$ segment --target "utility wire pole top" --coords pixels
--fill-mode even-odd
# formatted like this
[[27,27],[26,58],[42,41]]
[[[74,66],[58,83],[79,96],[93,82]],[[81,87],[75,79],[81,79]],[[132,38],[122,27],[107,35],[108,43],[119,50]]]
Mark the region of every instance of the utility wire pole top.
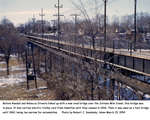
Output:
[[46,16],[45,15],[43,12],[43,8],[41,8],[41,13],[39,15],[42,17]]
[[70,16],[76,17],[75,18],[75,23],[76,23],[78,15],[79,16],[81,15],[77,14],[71,14]]
[[78,14],[72,14],[69,16],[73,16],[75,21],[75,30],[77,33],[77,17],[81,15]]
[[104,2],[108,2],[108,0],[103,0]]
[[80,16],[80,14],[72,14],[69,16]]
[[35,25],[36,19],[34,13],[33,15],[33,19],[32,17],[33,25],[33,32],[35,32]]
[[109,1],[107,0],[102,0],[106,3]]
[[55,4],[55,8],[63,8],[63,7],[62,3],[60,6],[60,0],[58,0],[58,2],[59,3]]
[[55,14],[52,16],[65,16],[63,15],[58,14],[60,15],[56,14]]
[[34,23],[36,19],[34,13],[33,16],[33,18],[32,19]]
[[55,4],[55,8],[59,8],[57,7],[62,8],[63,8],[63,5],[59,5]]
[[[74,25],[75,23],[75,39],[74,42],[76,46],[77,43],[77,32],[78,34],[77,25],[77,17],[81,15],[78,14],[72,14],[69,16],[73,16],[75,21]],[[75,47],[74,50],[75,51],[76,51]]]

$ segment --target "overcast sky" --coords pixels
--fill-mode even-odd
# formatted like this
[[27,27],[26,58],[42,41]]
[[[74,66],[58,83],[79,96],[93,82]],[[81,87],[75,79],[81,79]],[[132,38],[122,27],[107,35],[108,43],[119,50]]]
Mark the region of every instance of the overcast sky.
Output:
[[[26,22],[32,18],[33,14],[35,14],[36,19],[40,19],[39,14],[42,7],[44,10],[45,16],[44,18],[49,21],[53,19],[57,19],[52,15],[57,14],[57,9],[53,7],[57,2],[57,0],[0,0],[0,18],[1,20],[4,16],[5,17],[11,20],[15,25]],[[124,15],[131,14],[133,13],[134,5],[134,0],[108,0],[108,6],[107,11],[108,15],[111,16],[115,15],[120,16]],[[63,8],[61,10],[61,14],[65,15],[66,16],[61,19],[70,19],[70,14],[78,12],[72,4],[71,0],[60,0],[61,4],[63,4]],[[150,6],[150,0],[137,0],[138,4],[137,11],[140,12],[146,12],[150,13],[150,9],[149,4]],[[99,8],[100,13],[103,13],[103,0],[97,0],[100,10]],[[76,2],[79,0],[74,0],[72,1]],[[93,6],[89,5],[89,9],[90,8]],[[90,0],[88,1],[92,1],[94,0]],[[82,0],[84,1],[86,0]]]

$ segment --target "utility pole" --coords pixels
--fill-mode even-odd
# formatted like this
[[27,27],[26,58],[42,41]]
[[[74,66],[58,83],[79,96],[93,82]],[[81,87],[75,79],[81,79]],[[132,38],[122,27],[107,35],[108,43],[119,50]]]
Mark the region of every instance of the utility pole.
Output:
[[35,21],[36,19],[34,14],[32,19],[33,23],[33,34],[35,31]]
[[58,26],[58,47],[60,48],[59,44],[60,40],[60,16],[64,16],[62,15],[60,15],[60,8],[64,7],[62,6],[64,5],[60,5],[60,0],[58,0],[57,6],[55,3],[55,8],[58,8],[58,14],[53,16],[58,16],[58,24],[57,22]]
[[104,54],[106,51],[106,41],[107,39],[106,36],[107,38],[106,33],[106,26],[107,28],[106,23],[106,14],[107,2],[109,0],[103,0],[104,2]]
[[56,20],[51,20],[52,24],[53,27],[52,27],[54,34],[55,35],[56,30],[55,32],[56,26]]
[[38,14],[41,16],[42,28],[42,37],[43,39],[44,29],[44,23],[43,18],[45,15],[43,12],[43,7],[41,10],[41,14]]
[[52,20],[50,21],[54,23],[51,24],[53,24],[53,28],[56,24],[56,20]]
[[137,37],[136,36],[137,32],[136,28],[137,30],[136,24],[137,26],[136,19],[136,15],[137,17],[136,12],[137,4],[137,0],[134,1],[134,7],[135,5],[134,10],[134,52],[136,49],[136,43]]
[[74,18],[75,22],[75,41],[74,42],[76,46],[77,40],[77,17],[81,15],[76,14],[72,14],[70,15],[76,18]]

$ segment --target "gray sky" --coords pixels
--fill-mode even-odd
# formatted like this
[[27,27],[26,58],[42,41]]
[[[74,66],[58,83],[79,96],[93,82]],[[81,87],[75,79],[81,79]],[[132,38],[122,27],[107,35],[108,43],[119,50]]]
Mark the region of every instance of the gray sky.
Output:
[[[55,6],[53,5],[57,3],[57,0],[0,0],[0,18],[1,20],[4,16],[11,20],[11,21],[15,23],[15,25],[26,22],[32,18],[33,14],[35,14],[36,19],[40,19],[39,15],[41,8],[43,8],[45,13],[45,19],[50,21],[51,20],[56,18],[52,15],[55,14],[57,14],[57,9],[53,7]],[[124,15],[131,14],[133,13],[134,5],[134,0],[108,0],[108,5],[107,12],[109,16],[117,15],[120,16]],[[63,14],[66,16],[61,19],[70,19],[70,14],[78,12],[72,4],[71,0],[60,0],[61,4],[63,4],[63,8],[61,10],[61,14]],[[138,2],[137,12],[146,12],[150,13],[150,9],[149,4],[150,6],[150,0],[137,0]],[[103,13],[103,0],[97,0],[100,9],[99,10],[100,13]],[[89,5],[85,7],[90,7],[90,11],[92,11],[92,5],[87,4]],[[74,0],[72,1],[77,2],[77,0]],[[92,2],[94,0],[88,0]],[[86,0],[82,0],[84,1]]]

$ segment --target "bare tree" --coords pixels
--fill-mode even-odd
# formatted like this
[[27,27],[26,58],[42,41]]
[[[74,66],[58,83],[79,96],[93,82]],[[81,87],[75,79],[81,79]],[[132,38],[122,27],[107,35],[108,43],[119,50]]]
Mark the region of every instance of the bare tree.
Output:
[[[76,8],[80,11],[84,18],[83,22],[82,23],[82,27],[84,30],[84,35],[86,35],[90,37],[92,41],[92,46],[95,50],[96,39],[96,36],[100,33],[100,29],[98,28],[100,28],[102,24],[100,19],[99,8],[98,0],[89,1],[85,0],[84,1],[80,0],[79,0],[75,3],[74,1],[73,3]],[[91,8],[89,8],[89,5],[93,7]],[[87,7],[86,5],[85,3],[87,3]]]
[[3,54],[4,54],[4,58],[7,66],[7,75],[9,75],[9,63],[10,55],[13,53],[16,39],[17,39],[16,31],[14,26],[8,19],[4,18],[1,22],[0,27],[0,49]]

